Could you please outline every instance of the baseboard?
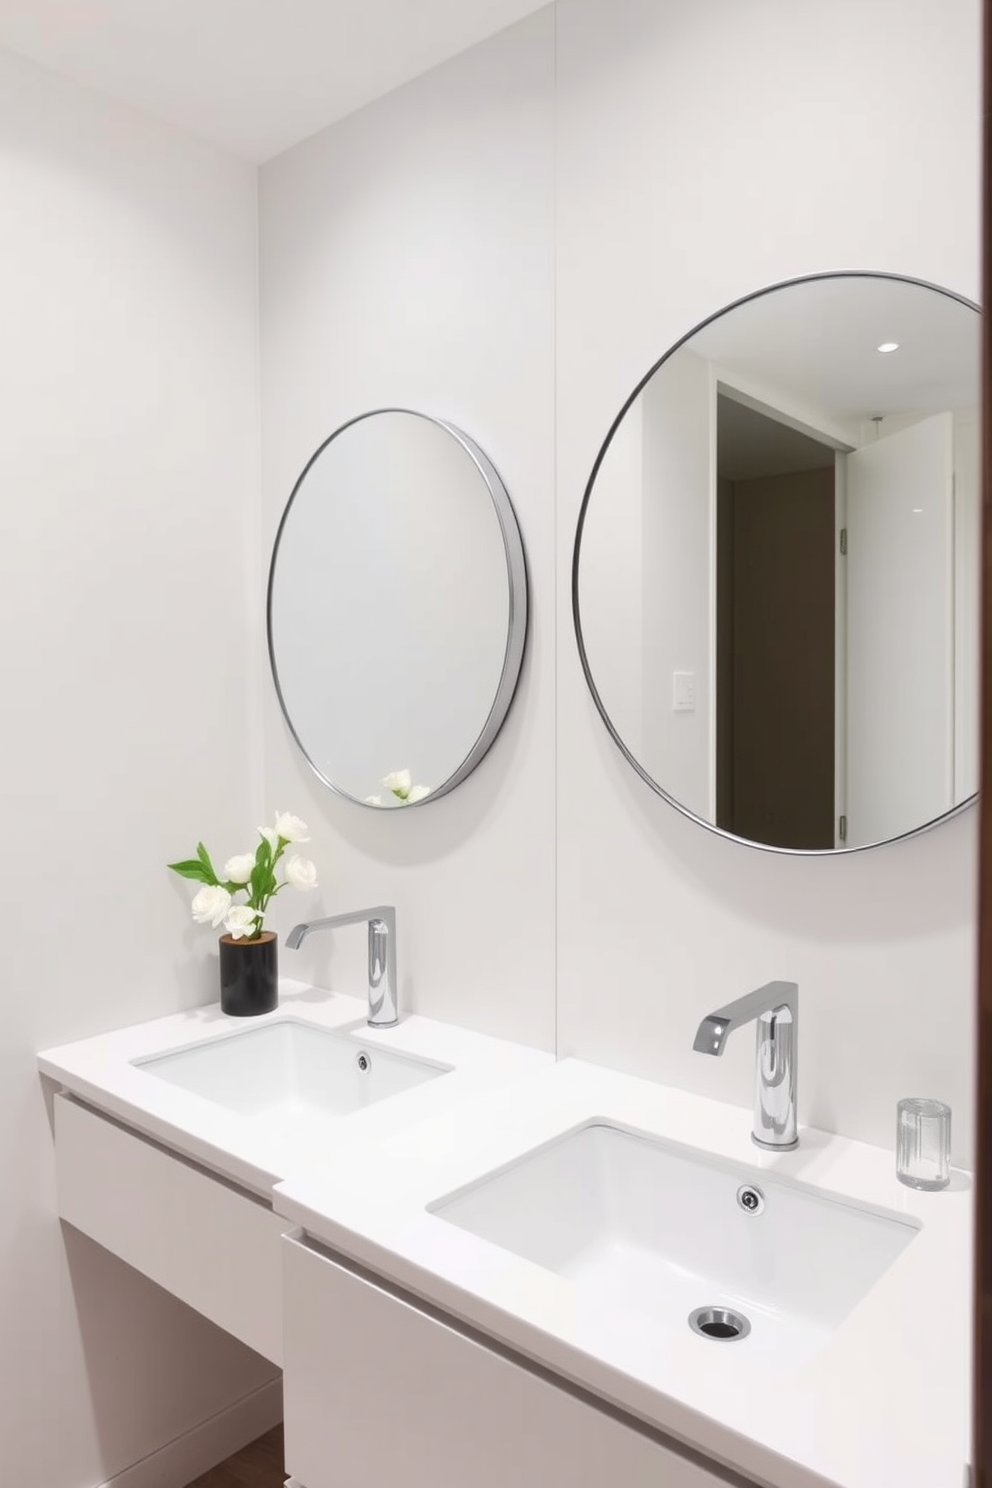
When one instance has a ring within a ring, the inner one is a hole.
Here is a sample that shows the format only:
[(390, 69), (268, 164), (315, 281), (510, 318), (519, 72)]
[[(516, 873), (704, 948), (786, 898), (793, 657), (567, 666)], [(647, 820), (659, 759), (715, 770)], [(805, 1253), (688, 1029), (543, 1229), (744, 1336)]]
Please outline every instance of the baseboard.
[(140, 1460), (102, 1484), (98, 1488), (181, 1488), (278, 1424), (283, 1416), (282, 1380), (279, 1376), (148, 1456)]

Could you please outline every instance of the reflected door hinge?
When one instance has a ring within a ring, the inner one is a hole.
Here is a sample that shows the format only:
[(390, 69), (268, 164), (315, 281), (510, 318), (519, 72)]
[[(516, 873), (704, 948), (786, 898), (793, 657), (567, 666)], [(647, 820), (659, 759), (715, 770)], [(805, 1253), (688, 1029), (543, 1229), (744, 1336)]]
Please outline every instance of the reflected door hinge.
[(839, 535), (839, 540), (840, 554), (846, 557), (848, 550), (848, 534), (846, 528), (841, 528)]
[(846, 815), (841, 815), (839, 818), (839, 827), (838, 832), (840, 842), (846, 842), (847, 838), (847, 820)]

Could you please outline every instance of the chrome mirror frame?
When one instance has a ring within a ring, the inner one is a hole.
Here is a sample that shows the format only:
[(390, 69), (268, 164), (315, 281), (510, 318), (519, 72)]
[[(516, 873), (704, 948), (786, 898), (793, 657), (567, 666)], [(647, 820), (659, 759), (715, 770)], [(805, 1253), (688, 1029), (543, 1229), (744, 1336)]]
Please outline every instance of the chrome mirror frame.
[(507, 633), (501, 673), (491, 707), (479, 734), (458, 766), (442, 783), (420, 800), (405, 803), (404, 809), (419, 808), (451, 792), (471, 774), (492, 746), (504, 722), (519, 683), (528, 632), (529, 600), (526, 558), (516, 514), (502, 480), (489, 458), (467, 434), (446, 420), (415, 410), (395, 406), (366, 411), (340, 426), (317, 448), (296, 480), (277, 529), (269, 569), (266, 605), (266, 630), (268, 655), (274, 686), (284, 720), (300, 752), (317, 778), (336, 795), (374, 812), (382, 809), (345, 791), (318, 767), (300, 736), (289, 713), (280, 681), (273, 639), (273, 589), (280, 544), (297, 495), (309, 471), (331, 443), (359, 422), (388, 414), (402, 414), (422, 419), (449, 434), (468, 454), (486, 485), (499, 525), (506, 568), (508, 591)]
[(838, 857), (865, 851), (921, 835), (965, 811), (978, 801), (978, 791), (971, 794), (937, 817), (896, 836), (850, 846), (826, 848), (791, 848), (760, 842), (734, 834), (703, 818), (666, 791), (644, 768), (623, 741), (604, 704), (592, 674), (582, 630), (579, 597), (579, 569), (582, 539), (589, 503), (598, 474), (613, 439), (629, 409), (661, 366), (702, 330), (734, 309), (770, 294), (801, 284), (841, 278), (883, 279), (912, 284), (954, 300), (981, 315), (981, 306), (953, 290), (909, 275), (860, 269), (825, 271), (782, 280), (734, 300), (700, 321), (675, 342), (649, 369), (634, 388), (615, 417), (598, 452), (584, 491), (576, 528), (571, 569), (571, 603), (574, 632), (584, 679), (600, 717), (618, 750), (645, 784), (678, 812), (720, 838), (752, 849), (794, 857)]

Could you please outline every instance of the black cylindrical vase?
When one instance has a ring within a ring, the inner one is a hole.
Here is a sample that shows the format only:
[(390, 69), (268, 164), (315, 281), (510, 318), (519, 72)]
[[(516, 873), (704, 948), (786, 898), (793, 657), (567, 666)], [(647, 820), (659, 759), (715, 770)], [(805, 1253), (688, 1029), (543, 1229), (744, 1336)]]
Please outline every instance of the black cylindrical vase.
[(260, 1015), (274, 1010), (278, 1002), (278, 972), (277, 937), (274, 932), (263, 932), (256, 940), (234, 939), (225, 933), (219, 940), (220, 963), (221, 1011), (227, 1015), (241, 1017)]

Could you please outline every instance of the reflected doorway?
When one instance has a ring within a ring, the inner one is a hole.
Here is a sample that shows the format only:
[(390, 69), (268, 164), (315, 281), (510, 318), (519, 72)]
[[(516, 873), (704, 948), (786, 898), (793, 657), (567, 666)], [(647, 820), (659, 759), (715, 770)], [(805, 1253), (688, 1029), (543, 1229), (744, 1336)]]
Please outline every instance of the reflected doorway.
[(720, 393), (717, 400), (716, 791), (717, 825), (741, 838), (802, 850), (830, 849), (838, 844), (839, 820), (835, 807), (836, 761), (836, 559), (837, 539), (835, 449), (734, 399)]

